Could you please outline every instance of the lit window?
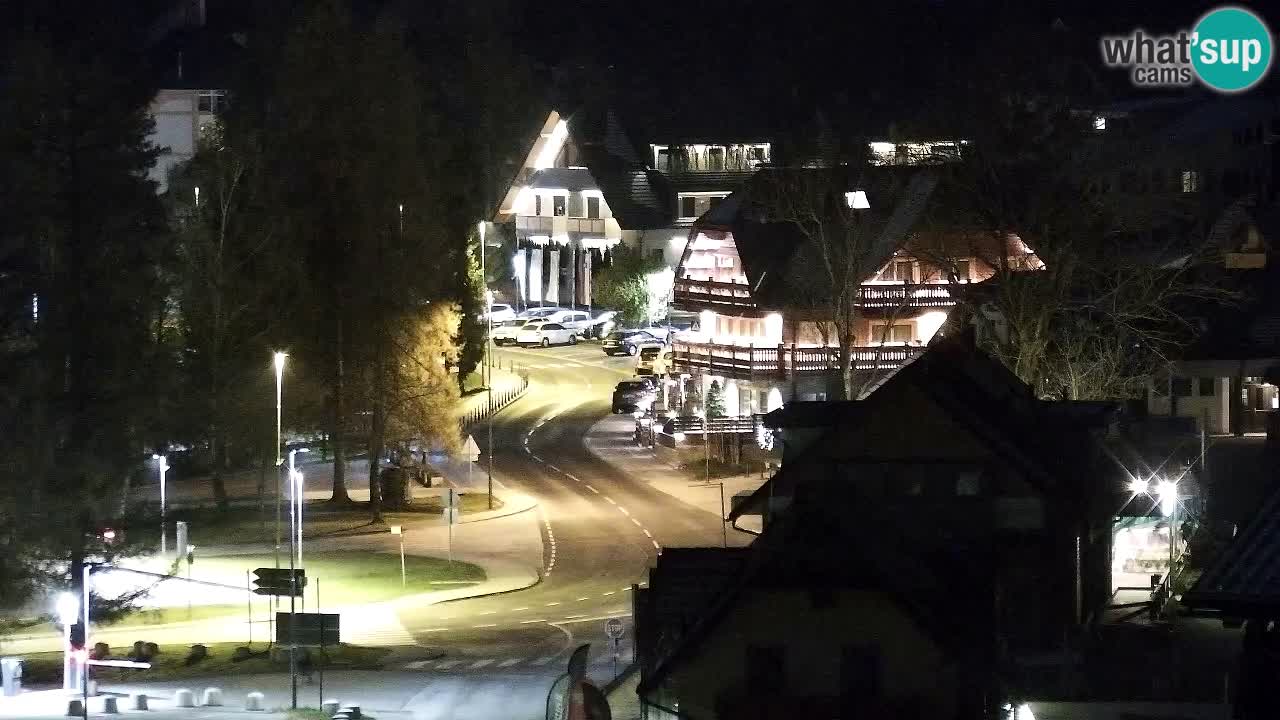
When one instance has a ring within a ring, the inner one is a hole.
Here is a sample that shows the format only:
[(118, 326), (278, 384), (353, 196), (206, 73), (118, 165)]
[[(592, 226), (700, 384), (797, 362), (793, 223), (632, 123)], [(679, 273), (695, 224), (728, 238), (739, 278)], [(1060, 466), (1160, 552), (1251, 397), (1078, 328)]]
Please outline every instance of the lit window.
[(1192, 170), (1184, 170), (1182, 173), (1182, 192), (1186, 193), (1199, 192), (1199, 172)]
[(1093, 119), (1093, 127), (1095, 131), (1106, 131), (1107, 122), (1106, 118), (1103, 116), (1095, 116)]

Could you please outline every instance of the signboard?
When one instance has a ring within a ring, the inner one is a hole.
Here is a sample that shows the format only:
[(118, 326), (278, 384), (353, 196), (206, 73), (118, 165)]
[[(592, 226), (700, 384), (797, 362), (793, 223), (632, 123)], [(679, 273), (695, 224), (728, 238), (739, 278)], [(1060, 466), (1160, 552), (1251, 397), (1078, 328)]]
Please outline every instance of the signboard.
[(624, 626), (622, 620), (618, 618), (610, 618), (605, 621), (605, 631), (607, 636), (615, 641), (620, 639), (624, 636), (625, 632)]
[[(296, 625), (296, 643), (291, 643), (300, 646), (332, 646), (340, 643), (340, 615), (327, 613), (295, 613), (292, 620)], [(285, 646), (291, 644), (289, 640), (290, 613), (277, 611), (275, 624), (276, 630), (276, 643)]]
[(390, 528), (390, 533), (393, 535), (402, 535), (402, 525), (391, 525)]
[(463, 452), (464, 456), (471, 462), (474, 462), (478, 460), (480, 455), (480, 449), (475, 441), (473, 436), (469, 434), (464, 445)]
[[(292, 571), (286, 568), (259, 568), (254, 570), (255, 582), (254, 594), (276, 596), (302, 596), (307, 580), (304, 569), (296, 569)], [(296, 577), (296, 591), (294, 582), (291, 582), (291, 571)]]

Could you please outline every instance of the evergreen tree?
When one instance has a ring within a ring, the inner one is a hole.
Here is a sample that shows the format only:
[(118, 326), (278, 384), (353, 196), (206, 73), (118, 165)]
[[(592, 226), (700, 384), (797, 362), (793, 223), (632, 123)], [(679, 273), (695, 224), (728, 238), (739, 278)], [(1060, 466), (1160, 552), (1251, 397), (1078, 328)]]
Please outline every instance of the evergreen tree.
[(724, 417), (726, 412), (723, 388), (718, 380), (713, 380), (708, 389), (706, 396), (706, 406), (705, 410), (707, 418), (713, 418)]

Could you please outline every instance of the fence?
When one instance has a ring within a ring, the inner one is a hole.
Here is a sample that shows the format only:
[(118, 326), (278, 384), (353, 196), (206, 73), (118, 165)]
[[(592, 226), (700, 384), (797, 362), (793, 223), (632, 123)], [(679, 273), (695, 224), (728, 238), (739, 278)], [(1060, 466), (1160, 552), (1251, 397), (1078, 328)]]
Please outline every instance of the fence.
[(488, 396), (485, 403), (473, 408), (461, 417), (460, 424), (464, 432), (475, 424), (506, 407), (522, 396), (529, 386), (528, 375), (522, 372), (518, 375), (519, 383), (515, 386), (499, 392), (486, 393)]

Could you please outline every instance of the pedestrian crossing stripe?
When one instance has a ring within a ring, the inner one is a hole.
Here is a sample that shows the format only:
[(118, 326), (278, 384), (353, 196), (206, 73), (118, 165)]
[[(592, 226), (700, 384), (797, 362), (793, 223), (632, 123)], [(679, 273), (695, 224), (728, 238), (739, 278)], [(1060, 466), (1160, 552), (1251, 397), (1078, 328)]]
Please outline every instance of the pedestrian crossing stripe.
[(470, 669), (479, 669), (484, 667), (493, 663), (495, 661), (490, 658), (488, 659), (482, 659), (475, 662), (471, 664)]
[[(495, 658), (464, 658), (425, 660), (419, 660), (406, 663), (403, 667), (407, 670), (478, 670), (491, 666), (495, 669), (509, 669), (522, 664), (526, 666), (539, 667), (545, 666), (561, 657), (560, 653), (530, 658), (518, 657), (499, 660)], [(598, 656), (589, 663), (593, 666), (602, 666), (612, 663), (612, 655), (606, 653)]]
[(516, 664), (520, 662), (521, 658), (510, 658), (498, 663), (497, 667), (502, 668), (509, 667)]

